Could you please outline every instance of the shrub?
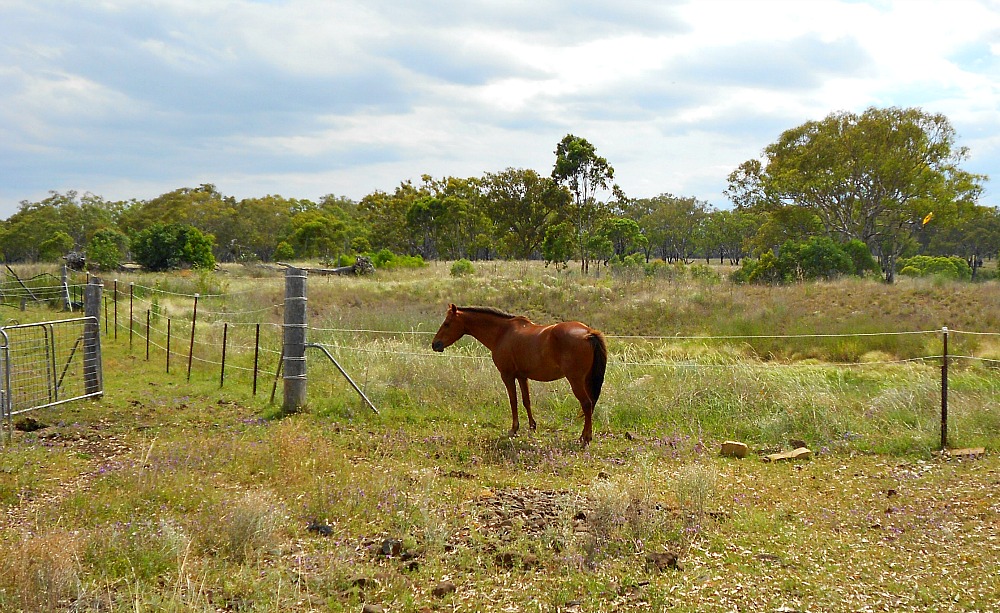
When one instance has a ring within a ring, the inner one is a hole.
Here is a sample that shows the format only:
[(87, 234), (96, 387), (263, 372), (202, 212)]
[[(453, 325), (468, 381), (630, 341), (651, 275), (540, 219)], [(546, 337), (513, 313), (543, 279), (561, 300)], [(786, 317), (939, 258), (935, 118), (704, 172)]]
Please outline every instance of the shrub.
[(39, 259), (43, 261), (53, 261), (72, 250), (74, 245), (73, 239), (66, 233), (61, 231), (57, 231), (49, 238), (41, 242), (39, 246)]
[(88, 260), (100, 270), (115, 270), (121, 266), (128, 248), (129, 241), (125, 234), (112, 228), (104, 228), (97, 231), (88, 243), (86, 252)]
[(383, 249), (378, 252), (373, 254), (366, 254), (371, 260), (376, 269), (406, 268), (421, 268), (427, 265), (421, 256), (414, 256), (396, 255), (387, 249)]
[(273, 259), (276, 261), (289, 260), (295, 257), (294, 249), (287, 241), (281, 241), (277, 245), (273, 254)]
[(857, 239), (853, 239), (842, 245), (842, 249), (851, 260), (853, 264), (853, 269), (852, 274), (859, 276), (863, 276), (869, 272), (879, 273), (879, 266), (870, 249), (865, 243)]
[(874, 260), (862, 242), (856, 241), (843, 245), (838, 244), (828, 237), (822, 236), (814, 236), (803, 242), (788, 241), (782, 245), (777, 255), (771, 252), (764, 252), (758, 260), (745, 259), (740, 269), (729, 276), (732, 281), (738, 283), (777, 284), (786, 284), (802, 279), (832, 279), (837, 277), (876, 269)]
[(212, 250), (215, 238), (210, 234), (204, 234), (194, 226), (178, 223), (170, 224), (156, 223), (136, 235), (132, 242), (135, 261), (150, 271), (164, 271), (186, 266), (197, 268), (214, 268), (215, 260)]
[(463, 258), (454, 262), (451, 267), (450, 272), (451, 276), (457, 277), (462, 276), (471, 275), (475, 273), (475, 269), (473, 265), (469, 260)]
[(903, 276), (936, 276), (949, 279), (960, 280), (970, 280), (972, 275), (971, 267), (965, 260), (959, 257), (939, 257), (919, 255), (908, 258), (901, 258), (898, 262), (899, 274)]

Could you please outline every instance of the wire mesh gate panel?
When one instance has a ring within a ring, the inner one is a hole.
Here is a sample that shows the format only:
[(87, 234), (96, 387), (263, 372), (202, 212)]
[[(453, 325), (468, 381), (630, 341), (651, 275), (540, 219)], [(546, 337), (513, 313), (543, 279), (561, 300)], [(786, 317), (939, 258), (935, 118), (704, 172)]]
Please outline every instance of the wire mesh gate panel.
[(86, 317), (58, 321), (0, 327), (0, 398), (5, 421), (19, 413), (103, 394), (103, 381), (101, 365), (100, 336), (96, 317)]

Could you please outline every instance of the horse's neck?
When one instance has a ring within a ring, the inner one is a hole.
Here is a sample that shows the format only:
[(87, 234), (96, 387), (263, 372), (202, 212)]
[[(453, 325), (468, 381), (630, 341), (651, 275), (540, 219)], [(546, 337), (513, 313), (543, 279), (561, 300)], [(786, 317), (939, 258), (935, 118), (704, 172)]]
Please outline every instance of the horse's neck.
[(466, 332), (475, 338), (492, 351), (494, 349), (502, 335), (511, 324), (511, 320), (503, 319), (489, 315), (478, 315), (472, 325), (466, 324)]

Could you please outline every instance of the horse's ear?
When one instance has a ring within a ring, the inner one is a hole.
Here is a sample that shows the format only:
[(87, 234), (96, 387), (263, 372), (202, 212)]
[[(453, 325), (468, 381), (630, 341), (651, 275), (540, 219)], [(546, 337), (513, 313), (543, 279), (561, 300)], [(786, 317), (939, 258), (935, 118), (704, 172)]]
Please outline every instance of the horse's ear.
[(449, 312), (453, 314), (455, 314), (457, 311), (457, 307), (456, 305), (452, 303), (453, 304), (449, 304)]

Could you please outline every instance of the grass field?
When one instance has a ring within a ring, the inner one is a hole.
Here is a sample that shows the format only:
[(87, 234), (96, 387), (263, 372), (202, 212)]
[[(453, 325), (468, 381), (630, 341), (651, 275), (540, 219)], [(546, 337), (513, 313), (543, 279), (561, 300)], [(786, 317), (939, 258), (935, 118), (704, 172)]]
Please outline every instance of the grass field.
[[(281, 414), (281, 386), (270, 402), (280, 344), (283, 286), (280, 273), (234, 267), (220, 273), (119, 277), (118, 311), (103, 335), (105, 396), (31, 413), (43, 428), (16, 433), (0, 458), (0, 611), (418, 611), (991, 611), (1000, 603), (1000, 463), (996, 458), (1000, 413), (1000, 285), (905, 279), (893, 286), (856, 280), (776, 288), (731, 286), (714, 267), (680, 270), (655, 278), (609, 273), (584, 278), (531, 263), (476, 263), (476, 275), (457, 278), (441, 262), (424, 269), (380, 272), (374, 279), (309, 276), (309, 341), (326, 346), (380, 410), (373, 414), (323, 355), (309, 353), (309, 405), (294, 415)], [(580, 450), (578, 408), (565, 381), (531, 385), (538, 428), (508, 439), (509, 409), (499, 378), (482, 347), (469, 338), (437, 355), (428, 346), (448, 303), (493, 305), (544, 322), (579, 318), (608, 334), (611, 357), (591, 447)], [(940, 457), (941, 327), (951, 328), (949, 372), (949, 440), (951, 447), (984, 447), (984, 453), (962, 458)], [(767, 464), (761, 455), (787, 448), (801, 440), (814, 452), (810, 460)], [(250, 371), (254, 324), (263, 324), (258, 391), (253, 395)], [(742, 440), (754, 451), (744, 459), (719, 457), (725, 440)], [(190, 381), (187, 373), (193, 294), (200, 296)], [(7, 315), (20, 321), (64, 317), (58, 312), (32, 308)], [(130, 337), (125, 294), (130, 282), (137, 322)], [(170, 373), (165, 372), (166, 320), (174, 330)], [(220, 387), (222, 321), (229, 351), (224, 384)], [(145, 311), (151, 311), (150, 358), (145, 357)]]

